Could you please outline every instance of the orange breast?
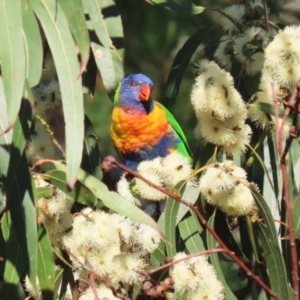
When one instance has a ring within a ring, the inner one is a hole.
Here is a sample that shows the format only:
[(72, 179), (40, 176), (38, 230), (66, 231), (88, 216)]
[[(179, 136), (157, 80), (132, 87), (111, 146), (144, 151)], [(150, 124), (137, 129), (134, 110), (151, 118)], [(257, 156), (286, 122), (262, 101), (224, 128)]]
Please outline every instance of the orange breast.
[(117, 149), (121, 152), (128, 152), (135, 151), (145, 145), (151, 146), (157, 144), (160, 140), (171, 128), (167, 121), (166, 115), (164, 111), (155, 105), (153, 111), (147, 115), (142, 113), (128, 110), (126, 111), (120, 108), (116, 107), (113, 112), (112, 116), (111, 135)]

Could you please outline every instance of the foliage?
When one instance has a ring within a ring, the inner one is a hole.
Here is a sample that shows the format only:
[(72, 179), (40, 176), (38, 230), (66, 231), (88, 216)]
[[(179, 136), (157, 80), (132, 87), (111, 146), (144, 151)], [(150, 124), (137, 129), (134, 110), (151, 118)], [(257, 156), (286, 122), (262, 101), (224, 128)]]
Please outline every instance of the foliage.
[[(151, 0), (142, 2), (103, 0), (18, 0), (12, 1), (0, 0), (0, 188), (0, 261), (1, 299), (103, 299), (146, 299), (150, 298), (201, 299), (299, 299), (298, 275), (300, 187), (299, 156), (300, 58), (299, 53), (300, 27), (275, 24), (274, 16), (264, 1), (253, 0), (237, 6), (208, 8), (190, 1), (170, 0)], [(193, 161), (176, 154), (141, 163), (135, 172), (110, 157), (100, 160), (99, 148), (104, 149), (109, 132), (102, 129), (100, 140), (95, 132), (96, 118), (107, 121), (107, 114), (115, 88), (129, 70), (139, 68), (141, 63), (161, 67), (157, 97), (170, 106), (179, 103), (197, 128), (185, 128), (190, 145), (194, 146)], [(206, 18), (210, 11), (218, 14), (218, 27), (214, 29), (200, 28), (198, 22)], [(130, 28), (130, 19), (144, 18), (140, 30)], [(147, 27), (147, 12), (160, 19), (152, 28)], [(159, 220), (153, 219), (146, 213), (159, 206)], [(179, 96), (183, 88), (188, 89), (191, 99), (189, 103)], [(99, 107), (87, 109), (98, 97), (104, 99)], [(169, 32), (179, 32), (187, 39), (178, 47), (178, 35)], [(141, 55), (129, 53), (135, 46)], [(193, 80), (193, 87), (187, 84), (186, 78)], [(189, 116), (193, 108), (195, 116)], [(126, 173), (120, 178), (120, 170)], [(187, 25), (191, 19), (194, 26)]]

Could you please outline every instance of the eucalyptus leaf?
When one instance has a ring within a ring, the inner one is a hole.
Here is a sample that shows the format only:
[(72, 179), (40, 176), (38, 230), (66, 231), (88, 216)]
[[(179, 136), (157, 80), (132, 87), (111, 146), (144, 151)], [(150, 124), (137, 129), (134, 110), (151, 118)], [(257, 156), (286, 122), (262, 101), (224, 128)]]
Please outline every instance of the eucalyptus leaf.
[[(216, 274), (218, 278), (221, 282), (224, 288), (226, 299), (230, 299), (235, 300), (237, 299), (229, 287), (225, 279), (219, 260), (218, 253), (212, 253), (209, 255), (212, 264), (216, 271)], [(208, 230), (206, 233), (207, 244), (207, 248), (210, 249), (215, 249), (219, 247), (220, 246)], [(208, 223), (213, 229), (215, 226), (215, 222), (218, 220), (215, 220), (215, 214), (214, 212), (210, 218), (209, 218)]]
[(205, 250), (204, 242), (199, 234), (203, 231), (195, 214), (193, 213), (192, 215), (186, 218), (182, 221), (178, 225), (180, 233), (181, 238), (182, 238), (189, 253), (194, 253), (199, 252)]
[(89, 52), (90, 44), (88, 31), (85, 18), (84, 13), (83, 5), (81, 0), (58, 0), (58, 1), (68, 21), (71, 30), (80, 51), (82, 62), (85, 66), (89, 58)]
[(21, 1), (12, 1), (0, 0), (0, 49), (1, 71), (5, 95), (6, 97), (7, 105), (8, 127), (13, 125), (18, 114), (21, 102), (25, 78), (25, 50), (22, 35), (22, 24)]
[(252, 189), (252, 194), (258, 207), (264, 223), (258, 223), (259, 235), (259, 239), (262, 244), (265, 253), (267, 253), (266, 257), (267, 265), (269, 273), (269, 277), (272, 289), (283, 299), (289, 299), (289, 286), (287, 276), (285, 263), (282, 255), (278, 240), (278, 236), (276, 230), (272, 214), (266, 202), (262, 197), (256, 190)]
[(25, 1), (21, 1), (22, 6), (23, 36), (24, 43), (25, 47), (26, 59), (26, 76), (30, 88), (33, 87), (39, 83), (42, 71), (43, 53), (42, 39), (41, 36), (38, 23), (32, 10), (30, 6)]
[(285, 267), (281, 252), (278, 244), (277, 239), (275, 240), (270, 237), (270, 232), (267, 226), (260, 222), (257, 222), (258, 228), (258, 236), (262, 247), (265, 254), (266, 252), (265, 258), (266, 260), (271, 288), (281, 299), (293, 299), (290, 294), (290, 285), (288, 284)]
[(180, 85), (185, 71), (190, 62), (192, 56), (198, 47), (203, 41), (204, 37), (211, 31), (207, 29), (203, 29), (193, 35), (189, 38), (178, 52), (175, 58), (169, 75), (166, 84), (165, 83), (164, 95), (168, 100), (170, 104), (174, 102), (178, 94)]
[(110, 50), (95, 42), (92, 42), (91, 45), (96, 63), (97, 66), (102, 76), (103, 83), (105, 87), (108, 94), (112, 95), (115, 90), (116, 86), (120, 83), (124, 76), (123, 63), (120, 54), (115, 50)]
[(37, 273), (39, 281), (40, 288), (43, 299), (53, 299), (54, 295), (55, 275), (55, 265), (50, 240), (46, 230), (44, 226), (40, 224), (38, 232), (38, 273)]
[(177, 252), (176, 245), (176, 220), (179, 207), (179, 202), (175, 201), (174, 199), (169, 197), (167, 200), (165, 208), (165, 234), (168, 242), (166, 244), (166, 250), (167, 254), (170, 258), (175, 256)]
[(2, 225), (1, 227), (3, 234), (4, 239), (6, 243), (6, 248), (10, 250), (6, 252), (6, 259), (4, 273), (3, 277), (4, 281), (4, 284), (2, 288), (1, 293), (2, 299), (12, 299), (14, 294), (16, 293), (16, 286), (20, 279), (21, 275), (24, 271), (24, 267), (23, 263), (21, 250), (19, 245), (9, 212), (4, 214), (2, 221)]
[(29, 173), (27, 161), (25, 155), (23, 153), (15, 170), (15, 174), (9, 175), (9, 184), (6, 185), (7, 204), (11, 215), (12, 222), (20, 248), (26, 273), (28, 276), (34, 293), (37, 293), (36, 281), (37, 273), (37, 234), (36, 213), (33, 194), (33, 187), (31, 183), (31, 174)]
[(300, 196), (299, 194), (295, 201), (293, 207), (292, 213), (293, 219), (293, 224), (295, 232), (295, 238), (299, 239), (300, 237), (300, 203)]
[(9, 163), (10, 150), (10, 146), (12, 139), (12, 134), (13, 130), (11, 130), (3, 134), (3, 133), (8, 126), (9, 126), (9, 122), (7, 114), (7, 106), (5, 97), (3, 83), (1, 75), (0, 77), (0, 158), (1, 156), (0, 163), (0, 174), (6, 176), (8, 171)]
[(66, 150), (67, 172), (67, 180), (68, 186), (72, 188), (74, 186), (81, 161), (83, 147), (84, 131), (83, 92), (82, 91), (81, 78), (77, 78), (80, 72), (79, 62), (77, 58), (75, 46), (65, 15), (59, 4), (55, 1), (49, 0), (29, 0), (32, 7), (39, 20), (47, 38), (54, 60), (61, 90), (64, 116), (66, 125), (65, 129), (66, 135)]
[[(109, 95), (112, 96), (117, 85), (124, 78), (123, 59), (123, 29), (120, 15), (113, 0), (84, 0), (83, 2), (84, 6), (88, 13), (91, 20), (92, 27), (96, 34), (97, 38), (92, 39), (91, 46), (97, 66), (100, 72), (106, 90)], [(112, 40), (118, 38), (118, 44), (121, 44), (118, 49)]]

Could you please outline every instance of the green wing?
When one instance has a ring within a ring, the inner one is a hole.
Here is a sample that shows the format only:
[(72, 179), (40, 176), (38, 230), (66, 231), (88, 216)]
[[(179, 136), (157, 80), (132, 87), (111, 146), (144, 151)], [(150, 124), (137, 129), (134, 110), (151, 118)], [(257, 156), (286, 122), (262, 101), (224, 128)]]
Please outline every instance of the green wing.
[(166, 112), (167, 119), (169, 123), (181, 139), (182, 143), (178, 145), (178, 148), (179, 152), (180, 152), (186, 156), (193, 158), (192, 152), (188, 144), (188, 142), (184, 133), (181, 127), (172, 114), (169, 110), (160, 103), (156, 101), (154, 101), (155, 103), (156, 104)]

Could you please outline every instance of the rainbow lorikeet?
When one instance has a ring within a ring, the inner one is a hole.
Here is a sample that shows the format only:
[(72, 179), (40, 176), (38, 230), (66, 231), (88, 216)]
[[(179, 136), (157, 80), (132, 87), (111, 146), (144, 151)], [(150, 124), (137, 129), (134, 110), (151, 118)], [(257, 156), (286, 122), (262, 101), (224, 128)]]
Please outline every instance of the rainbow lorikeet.
[(114, 144), (124, 163), (131, 169), (136, 169), (138, 165), (141, 161), (154, 159), (156, 156), (164, 157), (173, 151), (177, 151), (184, 155), (189, 157), (190, 153), (186, 138), (180, 126), (171, 113), (161, 104), (152, 100), (151, 96), (153, 85), (152, 80), (143, 74), (132, 74), (127, 77), (121, 82), (116, 91), (114, 98), (114, 107), (112, 115), (111, 134)]

